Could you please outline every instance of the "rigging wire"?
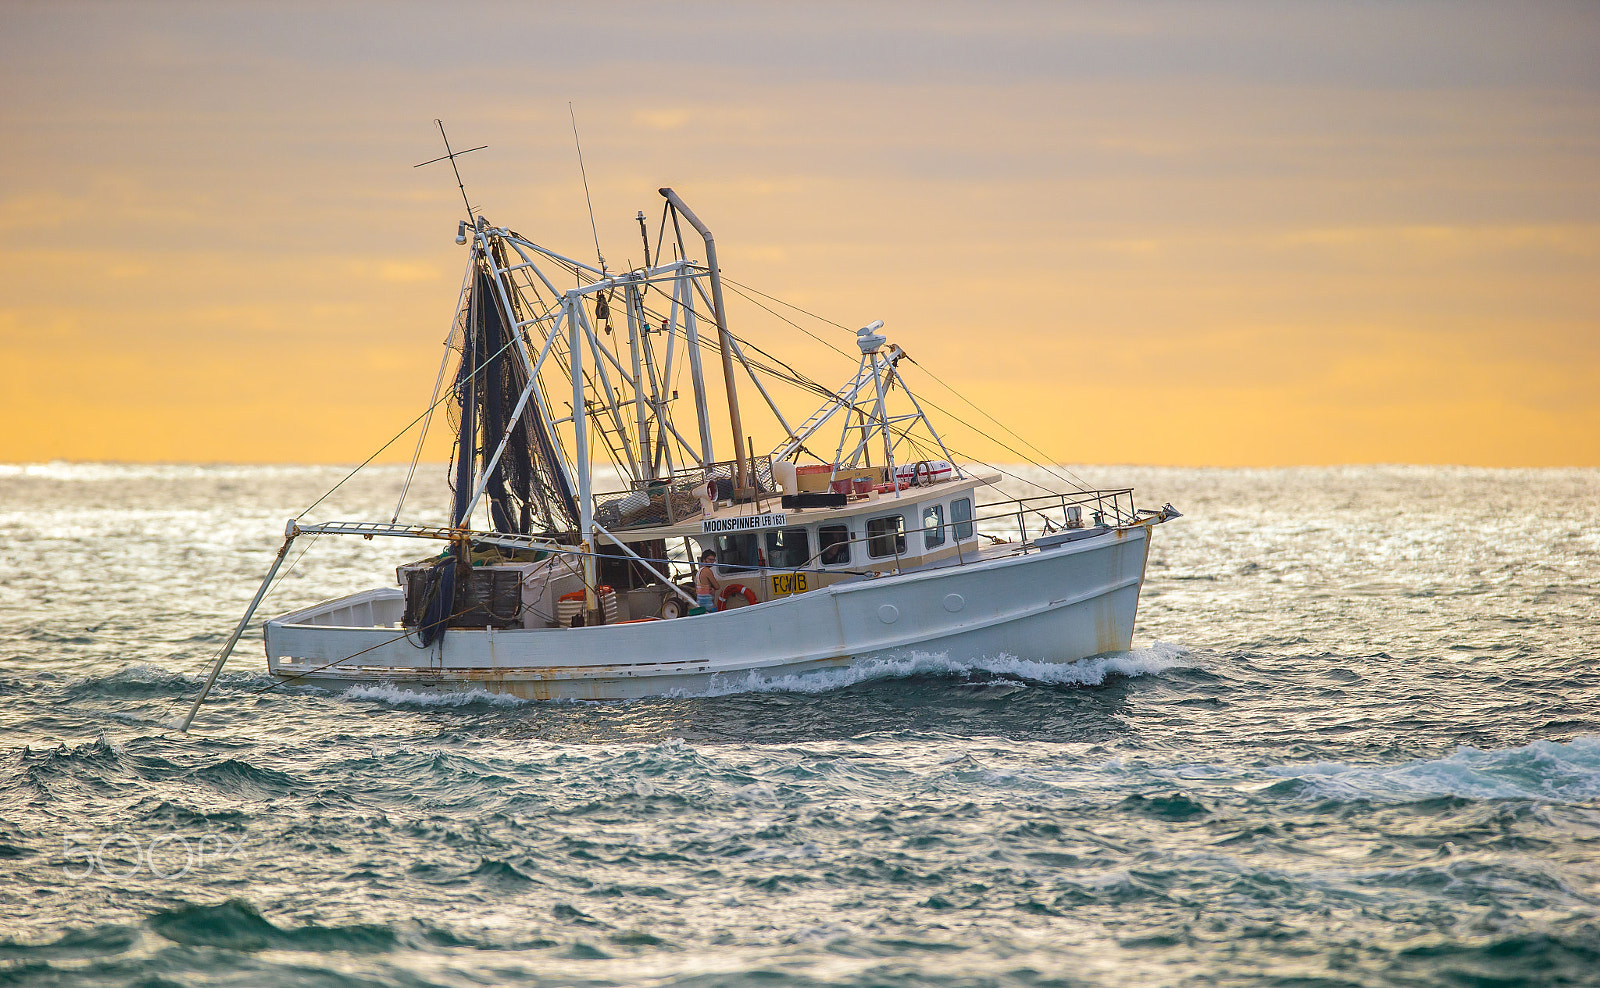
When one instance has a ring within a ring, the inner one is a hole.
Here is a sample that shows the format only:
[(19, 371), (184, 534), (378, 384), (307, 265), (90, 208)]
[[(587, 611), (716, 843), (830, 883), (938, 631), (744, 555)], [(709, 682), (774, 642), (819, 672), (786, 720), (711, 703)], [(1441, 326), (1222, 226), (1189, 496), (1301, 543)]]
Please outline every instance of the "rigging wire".
[[(986, 461), (967, 452), (944, 444), (944, 448), (952, 454), (976, 465), (986, 467), (1023, 484), (1048, 491), (1050, 489), (1043, 485), (1014, 473), (996, 464)], [(915, 447), (916, 441), (906, 428), (890, 424), (888, 428), (890, 432), (908, 441)], [(1080, 488), (1081, 492), (1091, 488)], [(1030, 464), (1037, 467), (1039, 464)]]
[[(784, 381), (823, 397), (832, 397), (834, 391), (795, 369), (780, 358), (763, 349), (748, 339), (730, 331), (730, 334), (740, 346), (752, 349), (783, 369), (783, 373), (757, 362), (752, 362), (754, 367), (775, 380)], [(598, 280), (569, 262), (551, 258), (552, 262), (573, 275), (580, 287)], [(849, 354), (835, 347), (779, 314), (747, 297), (749, 301), (845, 357), (852, 359)], [(680, 300), (679, 305), (694, 314), (698, 319), (710, 322), (716, 322), (695, 306), (692, 300)], [(705, 337), (699, 337), (699, 344), (702, 351), (720, 355), (720, 343)], [(666, 314), (641, 302), (641, 309), (653, 319), (664, 318)], [(657, 285), (651, 285), (661, 294), (666, 298), (666, 293)]]
[[(1062, 476), (1048, 466), (1037, 461), (1033, 458), (980, 429), (971, 423), (966, 421), (923, 395), (921, 400), (940, 413), (965, 426), (972, 431), (1016, 456), (1021, 458), (1030, 465), (1042, 470), (1059, 480), (1065, 482), (1079, 490), (1088, 490), (1092, 487), (1072, 473), (1072, 480)], [(1000, 468), (981, 460), (974, 460), (998, 470)], [(962, 452), (960, 455), (965, 456), (970, 455)]]
[[(457, 389), (453, 388), (436, 400), (422, 413), (417, 416), (398, 433), (386, 442), (315, 501), (296, 516), (294, 520), (298, 521), (324, 501), (370, 463), (379, 455), (401, 438), (433, 411), (440, 404), (455, 395)], [(515, 337), (482, 362), (473, 372), (474, 377), (515, 342)]]
[[(776, 364), (777, 368), (758, 361), (745, 361), (753, 371), (759, 371), (772, 380), (787, 383), (827, 399), (836, 399), (836, 393), (745, 338), (730, 333), (741, 347), (747, 347)], [(834, 346), (788, 318), (755, 300), (747, 292), (761, 297), (827, 324), (849, 332), (848, 327), (776, 297), (729, 279), (723, 280), (734, 286), (736, 293), (769, 314), (793, 327), (842, 356), (849, 357), (848, 353)], [(981, 428), (925, 397), (924, 401), (936, 410), (1015, 456), (1052, 476), (1081, 490), (1089, 489), (1090, 485), (1062, 466), (1068, 476), (1064, 476), (1051, 467), (985, 431)], [(438, 404), (448, 397), (449, 393), (431, 403), (427, 410), (415, 419), (393, 438), (387, 442), (302, 512), (297, 520), (322, 502), (420, 421), (429, 417)], [(1044, 451), (1002, 423), (940, 378), (908, 356), (916, 366), (942, 387), (1010, 434), (1020, 442), (1043, 456), (1048, 456)], [(583, 285), (586, 273), (575, 264), (551, 258), (553, 263), (568, 270), (579, 284)], [(720, 353), (720, 341), (714, 342), (702, 337), (698, 341), (700, 348), (707, 353)], [(621, 469), (623, 465), (611, 443), (607, 441), (605, 445), (614, 463)], [(981, 459), (975, 461), (1019, 480), (1023, 479)], [(485, 366), (516, 341), (514, 337), (480, 366)], [(651, 317), (662, 318), (662, 313), (641, 304), (641, 309)], [(680, 300), (680, 305), (699, 316), (692, 300)], [(591, 202), (590, 209), (592, 230), (596, 236), (597, 256), (600, 252), (597, 235), (594, 225)], [(593, 390), (593, 379), (585, 372), (586, 384)], [(566, 364), (559, 353), (554, 353), (558, 365)], [(577, 137), (574, 113), (573, 118), (575, 141)], [(624, 425), (621, 435), (626, 439), (627, 431)], [(579, 145), (580, 165), (581, 170), (581, 145)], [(601, 429), (601, 435), (605, 437), (605, 430)], [(534, 321), (543, 321), (541, 316)]]
[[(431, 421), (432, 414), (438, 404), (438, 398), (449, 360), (449, 339), (447, 339), (445, 349), (433, 389), (430, 402), (404, 482), (391, 521), (391, 525), (397, 522), (413, 480)], [(450, 338), (455, 336), (455, 326), (452, 326)]]
[[(906, 357), (930, 378), (943, 387), (953, 395), (961, 400), (1017, 439), (1021, 443), (1043, 456), (1049, 457), (1044, 451), (1001, 422), (989, 413), (971, 401), (913, 358)], [(1030, 464), (1046, 471), (1059, 479), (1066, 480), (1067, 478), (1055, 473), (1053, 469), (1001, 443), (965, 421), (934, 404), (935, 408), (965, 425), (1016, 455), (1023, 456)], [(1072, 480), (1080, 489), (1090, 490), (1092, 486), (1065, 466), (1059, 466)], [(933, 401), (925, 398), (931, 406)]]
[[(1064, 476), (1048, 465), (1019, 450), (924, 396), (921, 400), (937, 411), (1034, 467), (1079, 490), (1086, 490), (1092, 487), (1065, 467), (1060, 468), (1069, 476)], [(780, 360), (741, 337), (735, 336), (741, 345), (749, 347), (773, 360), (794, 374), (795, 378), (788, 378), (756, 363), (757, 367), (774, 379), (787, 381), (829, 398), (836, 398), (836, 393), (794, 370)], [(943, 387), (1010, 433), (1020, 442), (1033, 448), (1042, 456), (1048, 455), (1001, 423), (908, 355), (907, 359)], [(778, 313), (748, 297), (744, 296), (749, 301), (843, 356), (849, 357), (848, 353), (835, 347)], [(951, 450), (955, 453), (996, 470), (1007, 476), (1034, 486), (1038, 485), (964, 452)], [(847, 327), (750, 288), (755, 293), (840, 328)], [(716, 351), (716, 346), (702, 341), (706, 349)], [(746, 286), (736, 286), (736, 294), (745, 295), (739, 289)], [(724, 283), (731, 283), (731, 279), (724, 278)]]
[(842, 356), (848, 359), (853, 359), (849, 353), (837, 347), (791, 320), (745, 294), (742, 287), (724, 278), (725, 283), (732, 284), (735, 292), (745, 298), (753, 304), (808, 336)]
[[(1090, 485), (1066, 467), (1060, 467), (1068, 476), (1063, 476), (1050, 466), (1001, 442), (947, 410), (934, 405), (939, 411), (1036, 467), (1045, 471), (1058, 479), (1083, 489), (1089, 489)], [(913, 358), (906, 355), (908, 359), (938, 384), (1040, 456), (1048, 459), (1050, 455), (970, 400)], [(735, 286), (735, 291), (742, 295), (747, 291), (848, 332), (848, 327), (723, 276), (724, 283)], [(754, 304), (844, 356), (849, 355), (772, 310), (744, 296)]]
[[(939, 412), (966, 427), (981, 437), (993, 443), (1032, 466), (1042, 470), (1053, 477), (1079, 490), (1091, 489), (1089, 485), (1070, 471), (1066, 471), (1071, 478), (1063, 476), (1047, 465), (1038, 461), (1026, 453), (1017, 449), (929, 399), (925, 397), (922, 400)], [(824, 397), (836, 400), (836, 392), (828, 389), (819, 383), (789, 366), (781, 360), (740, 336), (730, 333), (741, 345), (749, 348), (769, 358), (789, 372), (788, 375), (777, 373), (773, 368), (765, 366), (758, 362), (752, 362), (755, 369), (759, 369), (770, 378), (795, 385)], [(745, 295), (738, 289), (745, 286), (737, 286), (735, 291), (757, 306), (775, 317), (780, 319), (843, 356), (849, 358), (849, 354), (806, 330), (802, 327), (778, 313)], [(1004, 470), (997, 466), (957, 450), (951, 451), (1010, 477), (1033, 486), (1040, 486), (1033, 482)], [(845, 328), (840, 324), (816, 315), (750, 288), (750, 291), (784, 305), (840, 328)], [(971, 405), (972, 403), (949, 385), (936, 377), (924, 367), (908, 356), (907, 359), (956, 396)], [(700, 343), (701, 347), (708, 352), (720, 353), (720, 344), (701, 338)], [(973, 406), (982, 414), (1006, 428), (1003, 423), (999, 423), (980, 408)], [(1022, 437), (1016, 436), (1019, 441), (1027, 443)], [(726, 284), (732, 280), (724, 278)], [(693, 308), (692, 302), (688, 307)]]
[(766, 294), (749, 286), (743, 285), (724, 275), (722, 279), (725, 284), (731, 284), (744, 289), (776, 303), (780, 304), (845, 331), (855, 333), (852, 329), (820, 315), (816, 314), (778, 298)]
[[(812, 392), (823, 397), (832, 397), (835, 392), (789, 365), (784, 361), (745, 338), (730, 331), (729, 335), (743, 348), (748, 348), (767, 358), (783, 369), (784, 373), (758, 361), (745, 361), (777, 381), (782, 381)], [(700, 348), (708, 353), (721, 354), (720, 342), (707, 337), (699, 337)], [(706, 315), (691, 303), (680, 303), (699, 319), (707, 319)], [(647, 310), (653, 316), (662, 316), (658, 310)]]
[[(763, 349), (746, 338), (729, 332), (740, 347), (753, 350), (782, 368), (782, 372), (758, 361), (745, 361), (755, 368), (774, 380), (785, 382), (825, 398), (833, 397), (834, 391), (795, 369), (780, 358)], [(573, 276), (580, 288), (599, 280), (570, 262), (551, 257), (551, 262)], [(720, 342), (706, 337), (699, 337), (699, 347), (703, 352), (720, 355)], [(679, 305), (702, 320), (713, 321), (690, 300), (680, 300)], [(665, 313), (658, 309), (652, 308), (641, 301), (641, 309), (652, 319), (665, 319)], [(836, 352), (848, 358), (847, 354), (794, 323), (790, 324)], [(787, 322), (783, 316), (751, 300), (747, 299), (772, 315)], [(665, 293), (657, 286), (652, 286), (665, 297)]]
[[(404, 639), (408, 639), (412, 630), (408, 627), (400, 635), (373, 645), (352, 654), (284, 679), (277, 680), (267, 686), (251, 692), (250, 696), (257, 696), (289, 684), (335, 665), (342, 663), (366, 653)], [(470, 605), (455, 613), (444, 618), (440, 623), (446, 623), (469, 612), (479, 604), (474, 600)]]
[[(1030, 465), (1079, 490), (1091, 489), (1091, 485), (1065, 466), (1048, 464), (1049, 454), (1009, 426), (999, 420), (913, 358), (907, 358), (949, 393), (990, 421), (1042, 459), (1014, 447), (929, 399), (922, 399), (938, 411)], [(844, 357), (852, 360), (851, 355), (751, 297), (755, 295), (849, 333), (849, 327), (723, 275), (722, 281), (747, 301)], [(796, 370), (780, 359), (743, 337), (731, 333), (741, 346), (754, 350), (780, 366), (788, 374), (780, 373), (758, 362), (750, 363), (773, 380), (786, 382), (826, 398), (834, 398), (835, 392)], [(701, 338), (701, 349), (711, 353), (720, 353), (720, 344)], [(562, 265), (570, 270), (582, 282), (584, 272), (570, 265)], [(691, 300), (679, 303), (690, 309), (695, 309)], [(645, 307), (654, 316), (659, 317), (661, 312)], [(668, 211), (663, 211), (663, 226)]]
[(580, 167), (580, 173), (582, 177), (591, 225), (598, 259), (603, 273), (606, 267), (605, 260), (601, 251), (598, 236), (583, 159), (572, 102), (569, 100), (569, 110)]

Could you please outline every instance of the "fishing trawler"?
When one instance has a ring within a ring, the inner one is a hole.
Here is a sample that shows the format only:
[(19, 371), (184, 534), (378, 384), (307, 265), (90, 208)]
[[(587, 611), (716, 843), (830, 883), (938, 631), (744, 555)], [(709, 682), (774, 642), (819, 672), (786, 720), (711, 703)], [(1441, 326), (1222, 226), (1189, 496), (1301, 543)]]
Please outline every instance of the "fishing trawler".
[[(627, 698), (765, 681), (918, 652), (1063, 663), (1130, 648), (1151, 533), (1177, 511), (1136, 509), (1132, 491), (1074, 489), (1008, 500), (992, 493), (1001, 473), (951, 453), (905, 373), (913, 361), (872, 322), (854, 333), (855, 373), (839, 387), (820, 384), (731, 330), (724, 301), (728, 284), (753, 302), (757, 295), (722, 277), (712, 233), (673, 189), (662, 188), (665, 204), (654, 246), (641, 210), (644, 266), (616, 273), (556, 252), (472, 212), (456, 229), (467, 267), (431, 410), (446, 408), (455, 433), (447, 527), (372, 521), (289, 522), (280, 551), (252, 605), (212, 669), (212, 681), (295, 541), (310, 534), (408, 539), (438, 547), (397, 568), (397, 585), (369, 589), (269, 619), (264, 632), (268, 669), (278, 680), (337, 689), (382, 683), (413, 690), (481, 690), (530, 698)], [(738, 391), (746, 379), (774, 418), (781, 441), (760, 455), (744, 426)], [(820, 403), (805, 419), (788, 418), (772, 395), (776, 381), (809, 393)], [(705, 602), (689, 582), (705, 550), (714, 551), (714, 598)], [(713, 384), (724, 392), (730, 433), (720, 454), (713, 437)], [(693, 415), (681, 415), (675, 383), (688, 373)], [(597, 490), (604, 456), (621, 489)], [(707, 381), (708, 361), (720, 363), (720, 382)]]

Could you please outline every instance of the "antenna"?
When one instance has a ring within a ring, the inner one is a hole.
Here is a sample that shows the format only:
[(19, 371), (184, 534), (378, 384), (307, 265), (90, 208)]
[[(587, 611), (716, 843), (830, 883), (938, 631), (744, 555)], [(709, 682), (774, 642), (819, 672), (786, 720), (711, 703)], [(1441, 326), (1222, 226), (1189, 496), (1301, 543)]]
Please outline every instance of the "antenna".
[(573, 104), (569, 100), (569, 115), (572, 121), (572, 125), (580, 166), (580, 172), (583, 182), (597, 255), (602, 271), (605, 272), (606, 264), (598, 240), (598, 236), (586, 174), (573, 108)]
[(447, 151), (446, 155), (415, 165), (414, 168), (419, 168), (439, 161), (449, 159), (454, 172), (470, 219), (476, 224), (472, 206), (468, 200), (455, 159), (460, 156), (478, 150), (485, 149), (489, 146), (480, 146), (460, 152), (455, 152), (451, 149), (441, 120), (436, 118), (435, 122), (439, 129)]
[(644, 265), (647, 270), (651, 266), (650, 253), (650, 247), (646, 223), (646, 217), (642, 210), (639, 210), (636, 218), (640, 227), (644, 250)]

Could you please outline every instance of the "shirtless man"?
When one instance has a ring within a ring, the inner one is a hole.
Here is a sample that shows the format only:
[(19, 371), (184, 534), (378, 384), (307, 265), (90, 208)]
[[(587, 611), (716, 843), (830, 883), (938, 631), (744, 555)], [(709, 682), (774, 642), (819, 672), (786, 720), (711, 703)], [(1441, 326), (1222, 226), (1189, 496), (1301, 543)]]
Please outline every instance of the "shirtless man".
[(722, 587), (712, 571), (717, 557), (715, 551), (708, 549), (702, 553), (700, 566), (697, 571), (695, 586), (698, 604), (709, 613), (717, 610), (715, 593)]

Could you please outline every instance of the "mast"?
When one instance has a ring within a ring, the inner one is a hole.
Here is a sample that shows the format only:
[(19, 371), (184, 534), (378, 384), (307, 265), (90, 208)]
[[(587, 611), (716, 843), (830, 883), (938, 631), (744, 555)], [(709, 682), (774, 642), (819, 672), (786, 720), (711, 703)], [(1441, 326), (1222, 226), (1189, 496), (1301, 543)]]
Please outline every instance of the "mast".
[(583, 554), (586, 622), (599, 606), (593, 589), (597, 581), (595, 558), (590, 550), (593, 544), (593, 520), (592, 487), (589, 465), (585, 394), (582, 351), (583, 329), (578, 318), (581, 301), (569, 292), (565, 298), (566, 315), (570, 335), (569, 354), (572, 385), (572, 416), (575, 441), (575, 471), (578, 484), (579, 547)]
[(689, 286), (690, 275), (681, 272), (675, 283), (675, 303), (681, 295), (687, 352), (696, 407), (702, 466), (709, 467), (714, 460), (714, 451), (709, 421), (696, 314)]
[(631, 283), (625, 286), (624, 294), (634, 388), (634, 399), (641, 480), (655, 480), (655, 464), (651, 448), (649, 416), (646, 410), (647, 399), (642, 375), (641, 346), (641, 321), (638, 310), (638, 295), (636, 286)]
[(727, 326), (723, 292), (714, 239), (710, 231), (671, 188), (660, 188), (659, 193), (702, 235), (705, 245), (712, 288), (713, 314), (717, 324), (736, 463), (735, 497), (748, 497), (753, 488), (745, 446), (745, 442), (736, 390), (733, 366), (733, 344)]
[(898, 480), (896, 476), (893, 454), (893, 439), (889, 426), (890, 422), (883, 379), (879, 364), (879, 353), (877, 348), (885, 339), (879, 335), (872, 335), (862, 341), (863, 348), (868, 340), (875, 340), (876, 344), (871, 352), (865, 354), (873, 363), (873, 376), (877, 398), (877, 413), (881, 429), (885, 455), (887, 478), (897, 500), (900, 496)]
[[(477, 444), (476, 343), (478, 335), (478, 313), (481, 301), (477, 276), (468, 306), (467, 319), (463, 327), (462, 356), (455, 386), (460, 408), (454, 495), (451, 520), (454, 527), (470, 527), (467, 515), (471, 505)], [(480, 254), (475, 246), (472, 262), (476, 268)]]
[(651, 340), (652, 330), (650, 320), (643, 301), (647, 287), (641, 286), (634, 294), (633, 300), (637, 309), (643, 358), (650, 389), (648, 402), (654, 421), (653, 449), (649, 477), (654, 479), (660, 476), (663, 467), (671, 475), (670, 442), (668, 434), (670, 429), (669, 412), (662, 403), (662, 379)]

